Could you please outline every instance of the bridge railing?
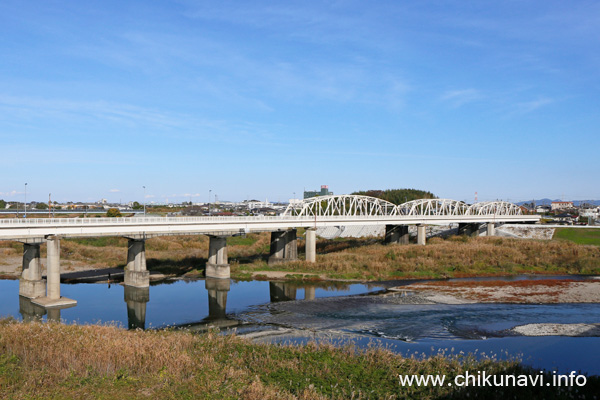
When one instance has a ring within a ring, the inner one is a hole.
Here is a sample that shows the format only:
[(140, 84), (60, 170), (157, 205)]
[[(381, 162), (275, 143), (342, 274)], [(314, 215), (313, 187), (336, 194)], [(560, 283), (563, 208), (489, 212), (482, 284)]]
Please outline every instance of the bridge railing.
[(0, 219), (0, 227), (53, 226), (87, 226), (110, 225), (144, 225), (157, 224), (161, 225), (176, 224), (206, 224), (224, 222), (250, 223), (264, 221), (305, 221), (303, 222), (330, 220), (350, 221), (365, 220), (365, 225), (368, 225), (368, 221), (396, 221), (400, 223), (404, 220), (422, 219), (427, 220), (444, 219), (457, 220), (461, 218), (478, 217), (501, 218), (506, 217), (517, 220), (518, 218), (529, 219), (525, 216), (478, 215), (452, 215), (448, 216), (440, 215), (427, 215), (423, 216), (405, 215), (367, 215), (345, 216), (251, 216), (218, 216), (196, 217), (141, 217), (119, 218), (58, 218)]

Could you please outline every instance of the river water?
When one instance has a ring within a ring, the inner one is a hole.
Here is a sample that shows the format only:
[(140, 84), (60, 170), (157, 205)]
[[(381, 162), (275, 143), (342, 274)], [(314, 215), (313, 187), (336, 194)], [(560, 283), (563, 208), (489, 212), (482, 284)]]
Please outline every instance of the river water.
[(517, 336), (507, 330), (516, 326), (533, 323), (600, 323), (600, 304), (523, 305), (519, 304), (419, 304), (419, 295), (408, 291), (379, 296), (392, 283), (370, 284), (336, 284), (308, 286), (262, 281), (176, 280), (154, 285), (147, 289), (135, 289), (116, 284), (61, 284), (61, 295), (78, 301), (77, 306), (60, 310), (47, 311), (18, 296), (18, 280), (0, 280), (0, 316), (26, 320), (60, 320), (66, 323), (111, 323), (127, 328), (160, 328), (170, 326), (182, 326), (201, 331), (212, 325), (244, 335), (256, 336), (255, 341), (303, 343), (312, 339), (351, 342), (361, 346), (379, 344), (406, 355), (445, 352), (470, 352), (501, 357), (520, 356), (525, 363), (536, 368), (554, 369), (563, 372), (574, 370), (596, 375), (600, 374), (600, 337), (565, 337), (557, 336), (529, 337)]

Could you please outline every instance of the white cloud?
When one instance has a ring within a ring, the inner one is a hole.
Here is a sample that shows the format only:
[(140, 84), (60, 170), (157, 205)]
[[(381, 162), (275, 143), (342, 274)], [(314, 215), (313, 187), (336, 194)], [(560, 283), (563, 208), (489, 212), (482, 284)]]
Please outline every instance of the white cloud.
[(112, 193), (118, 193), (121, 191), (118, 189), (110, 189), (109, 192)]

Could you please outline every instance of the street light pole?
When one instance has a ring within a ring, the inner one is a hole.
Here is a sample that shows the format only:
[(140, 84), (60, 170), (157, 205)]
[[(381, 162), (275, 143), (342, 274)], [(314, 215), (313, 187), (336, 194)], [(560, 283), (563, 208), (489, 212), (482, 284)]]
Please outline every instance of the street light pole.
[(27, 187), (27, 183), (25, 183), (25, 192), (24, 209), (24, 218), (27, 218)]
[(208, 210), (208, 214), (210, 217), (210, 212), (211, 198), (211, 194), (212, 190), (210, 189), (209, 189)]
[(143, 186), (144, 192), (144, 216), (146, 216), (146, 188), (147, 187)]

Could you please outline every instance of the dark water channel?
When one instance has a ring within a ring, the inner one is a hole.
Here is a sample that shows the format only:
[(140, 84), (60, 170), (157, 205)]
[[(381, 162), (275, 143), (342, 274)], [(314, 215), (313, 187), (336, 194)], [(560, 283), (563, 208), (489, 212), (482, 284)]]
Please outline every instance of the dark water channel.
[(130, 328), (159, 328), (169, 326), (186, 326), (194, 330), (205, 330), (209, 325), (226, 329), (235, 329), (238, 334), (256, 334), (256, 341), (304, 343), (309, 340), (351, 341), (363, 347), (375, 342), (407, 355), (435, 353), (441, 349), (447, 352), (474, 352), (501, 357), (520, 355), (525, 363), (537, 368), (554, 369), (564, 372), (574, 370), (596, 375), (600, 374), (600, 337), (567, 337), (557, 336), (527, 337), (511, 334), (508, 329), (529, 323), (600, 323), (600, 304), (521, 305), (513, 304), (418, 304), (418, 295), (408, 292), (383, 296), (375, 295), (393, 284), (338, 284), (326, 286), (301, 286), (296, 284), (261, 281), (177, 280), (152, 286), (148, 289), (135, 289), (116, 284), (61, 284), (61, 295), (78, 301), (77, 306), (60, 310), (47, 311), (18, 296), (19, 282), (15, 280), (0, 280), (0, 315), (25, 320), (60, 320), (66, 323), (111, 323)]

